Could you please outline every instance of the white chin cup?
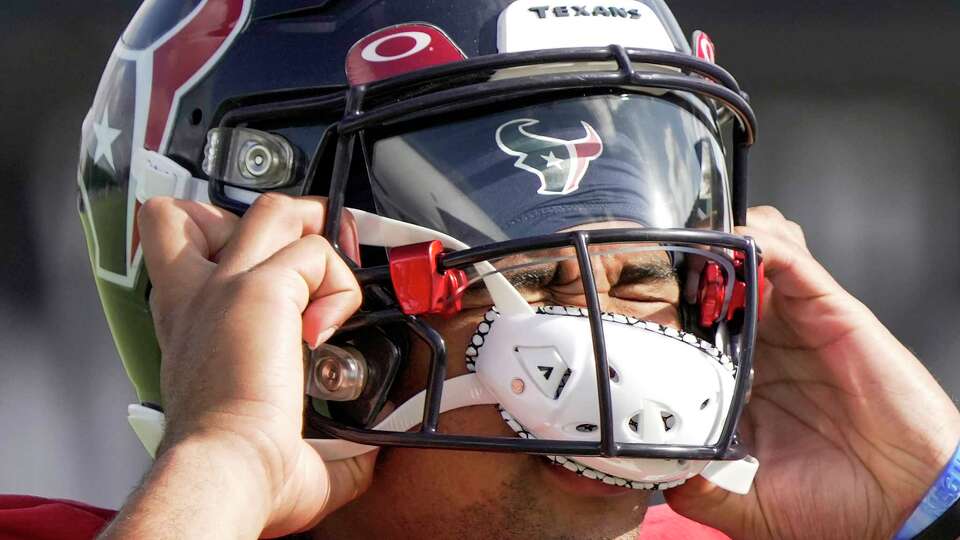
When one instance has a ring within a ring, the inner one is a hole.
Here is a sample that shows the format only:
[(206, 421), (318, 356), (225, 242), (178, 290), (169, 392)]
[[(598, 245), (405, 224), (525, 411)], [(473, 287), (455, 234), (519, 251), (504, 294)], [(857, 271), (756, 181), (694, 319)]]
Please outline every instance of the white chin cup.
[[(523, 436), (568, 441), (600, 441), (599, 404), (596, 367), (589, 321), (585, 308), (546, 306), (531, 314), (501, 315), (493, 309), (485, 315), (467, 351), (467, 363), (506, 412), (506, 422)], [(603, 328), (608, 360), (614, 435), (616, 442), (682, 445), (715, 445), (729, 410), (735, 383), (735, 367), (731, 360), (711, 344), (693, 335), (656, 323), (616, 314), (603, 314)], [(707, 461), (582, 457), (577, 456), (575, 462), (610, 476), (663, 488), (676, 485), (701, 472), (708, 477), (737, 477), (721, 486), (741, 493), (749, 489), (757, 463), (752, 458), (732, 469), (724, 462), (714, 462), (710, 469), (724, 474), (709, 474)]]

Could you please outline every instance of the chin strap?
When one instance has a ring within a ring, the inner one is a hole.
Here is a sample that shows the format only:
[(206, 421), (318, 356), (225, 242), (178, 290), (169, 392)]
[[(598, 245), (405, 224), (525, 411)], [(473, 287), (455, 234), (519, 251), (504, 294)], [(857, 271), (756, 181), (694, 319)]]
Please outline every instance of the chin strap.
[[(440, 413), (471, 406), (497, 404), (496, 399), (486, 389), (476, 374), (470, 373), (444, 381)], [(164, 413), (140, 404), (130, 404), (128, 408), (128, 421), (150, 456), (154, 458), (163, 435), (165, 424)], [(405, 432), (420, 424), (426, 399), (426, 391), (421, 391), (396, 409), (372, 429), (381, 431)], [(354, 457), (375, 450), (377, 447), (339, 439), (307, 439), (307, 441), (325, 461), (335, 461)]]
[[(478, 405), (489, 405), (498, 403), (495, 397), (488, 392), (476, 374), (470, 373), (444, 381), (441, 399), (440, 413), (444, 413), (448, 411)], [(405, 432), (420, 424), (425, 404), (426, 391), (422, 391), (404, 403), (372, 429), (380, 431)], [(334, 461), (354, 457), (376, 449), (375, 447), (338, 439), (307, 439), (307, 441), (325, 461)]]
[(748, 494), (759, 466), (759, 461), (752, 456), (748, 455), (738, 461), (710, 461), (699, 474), (712, 483), (725, 490), (742, 495)]
[(136, 434), (151, 458), (156, 458), (156, 452), (164, 434), (165, 424), (165, 417), (163, 413), (155, 409), (139, 404), (130, 404), (128, 407), (128, 422)]

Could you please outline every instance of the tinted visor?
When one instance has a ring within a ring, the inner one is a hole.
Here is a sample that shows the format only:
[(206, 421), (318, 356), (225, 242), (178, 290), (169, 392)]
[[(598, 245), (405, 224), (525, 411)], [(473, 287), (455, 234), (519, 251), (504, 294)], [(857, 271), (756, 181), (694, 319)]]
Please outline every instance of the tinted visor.
[(372, 187), (380, 214), (440, 231), (471, 245), (550, 233), (592, 223), (623, 220), (648, 228), (695, 228), (730, 231), (729, 183), (712, 109), (701, 100), (684, 93), (670, 92), (657, 96), (642, 94), (602, 95), (571, 98), (517, 108), (382, 138), (372, 143)]

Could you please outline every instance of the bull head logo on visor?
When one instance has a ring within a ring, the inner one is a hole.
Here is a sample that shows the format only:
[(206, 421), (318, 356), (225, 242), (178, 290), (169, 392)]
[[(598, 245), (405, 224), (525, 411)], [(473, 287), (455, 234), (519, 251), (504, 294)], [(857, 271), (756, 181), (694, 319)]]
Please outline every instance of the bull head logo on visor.
[(603, 143), (596, 131), (586, 122), (580, 121), (586, 133), (584, 137), (570, 141), (531, 133), (526, 129), (539, 123), (538, 120), (524, 118), (509, 121), (499, 126), (496, 132), (496, 141), (501, 150), (510, 155), (518, 158), (514, 163), (515, 167), (532, 173), (540, 179), (541, 186), (537, 193), (548, 195), (562, 195), (576, 191), (587, 170), (589, 162), (600, 156), (603, 150)]

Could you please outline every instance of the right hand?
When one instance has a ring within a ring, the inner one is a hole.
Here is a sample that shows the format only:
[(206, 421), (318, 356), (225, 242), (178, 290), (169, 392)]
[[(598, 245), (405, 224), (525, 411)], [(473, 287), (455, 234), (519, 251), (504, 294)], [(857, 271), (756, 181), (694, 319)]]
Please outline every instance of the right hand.
[[(260, 197), (242, 219), (210, 205), (167, 198), (150, 198), (138, 214), (145, 260), (153, 287), (150, 302), (162, 356), (162, 396), (168, 425), (157, 458), (183, 445), (198, 445), (224, 454), (224, 462), (236, 462), (236, 456), (244, 456), (250, 467), (232, 467), (231, 474), (250, 479), (243, 485), (260, 505), (242, 510), (258, 517), (263, 536), (279, 536), (310, 528), (329, 513), (362, 493), (371, 483), (376, 452), (326, 464), (302, 438), (304, 382), (302, 343), (315, 347), (324, 341), (360, 306), (361, 294), (352, 272), (319, 233), (324, 221), (325, 199), (266, 194)], [(340, 243), (350, 253), (356, 253), (356, 231), (347, 215)]]
[(756, 347), (756, 375), (752, 397), (741, 423), (741, 432), (761, 463), (752, 491), (743, 497), (720, 489), (699, 477), (665, 493), (668, 503), (681, 514), (724, 531), (733, 538), (769, 539), (890, 538), (913, 510), (954, 451), (960, 436), (960, 411), (915, 356), (894, 337), (867, 308), (842, 288), (811, 255), (800, 227), (769, 206), (749, 209), (747, 227), (739, 227), (737, 233), (755, 238), (762, 251), (768, 279), (764, 294), (762, 319)]

